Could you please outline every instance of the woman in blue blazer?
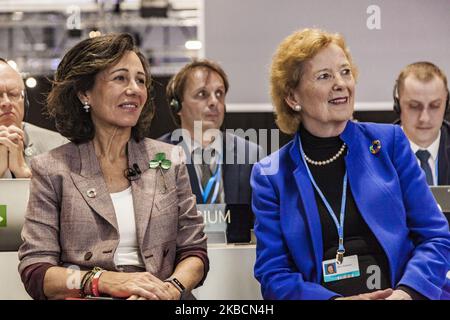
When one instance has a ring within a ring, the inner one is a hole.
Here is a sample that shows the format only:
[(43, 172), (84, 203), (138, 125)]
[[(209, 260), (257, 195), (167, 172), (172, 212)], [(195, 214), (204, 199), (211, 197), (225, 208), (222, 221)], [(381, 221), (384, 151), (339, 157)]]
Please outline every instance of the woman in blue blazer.
[(450, 235), (447, 221), (438, 208), (420, 168), (400, 127), (380, 124), (358, 123), (351, 121), (354, 104), (356, 70), (342, 36), (315, 29), (306, 29), (290, 35), (281, 43), (273, 59), (271, 71), (271, 93), (277, 116), (277, 123), (282, 131), (295, 135), (291, 142), (254, 166), (251, 181), (253, 192), (253, 209), (256, 215), (255, 232), (257, 239), (257, 252), (255, 275), (261, 285), (263, 297), (269, 299), (438, 299), (442, 296), (450, 253)]

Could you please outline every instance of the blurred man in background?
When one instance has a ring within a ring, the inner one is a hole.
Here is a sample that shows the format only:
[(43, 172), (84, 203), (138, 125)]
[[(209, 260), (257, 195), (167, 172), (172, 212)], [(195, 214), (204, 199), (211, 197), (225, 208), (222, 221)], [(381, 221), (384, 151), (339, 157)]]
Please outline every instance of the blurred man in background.
[(449, 92), (447, 84), (447, 78), (443, 71), (435, 65), (429, 62), (416, 62), (405, 67), (399, 75), (394, 88), (394, 109), (400, 117), (400, 123), (411, 144), (412, 149), (416, 156), (421, 167), (424, 171), (429, 185), (450, 185), (450, 124), (443, 119), (449, 108)]
[(197, 204), (212, 203), (250, 204), (251, 200), (250, 174), (253, 165), (262, 153), (262, 149), (255, 143), (246, 140), (234, 134), (226, 133), (221, 130), (226, 110), (225, 100), (229, 87), (227, 75), (217, 63), (205, 59), (196, 61), (186, 64), (170, 81), (166, 90), (166, 96), (174, 122), (183, 129), (168, 133), (159, 139), (164, 142), (181, 145), (185, 151), (187, 159), (187, 165), (193, 193), (197, 196)]
[(19, 73), (10, 66), (5, 60), (0, 58), (0, 178), (31, 178), (31, 172), (29, 164), (32, 157), (36, 155), (52, 149), (60, 145), (69, 141), (57, 133), (32, 125), (23, 121), (28, 107), (28, 103), (26, 95), (24, 83)]

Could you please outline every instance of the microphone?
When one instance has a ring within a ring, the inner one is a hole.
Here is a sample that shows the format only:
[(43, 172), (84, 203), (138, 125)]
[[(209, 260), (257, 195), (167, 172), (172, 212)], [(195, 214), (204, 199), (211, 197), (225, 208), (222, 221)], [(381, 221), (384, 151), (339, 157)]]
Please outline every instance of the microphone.
[(135, 163), (134, 162), (133, 167), (136, 172), (136, 173), (140, 175), (142, 173), (137, 163)]
[(137, 163), (134, 163), (130, 169), (130, 167), (126, 169), (125, 168), (124, 174), (125, 178), (129, 180), (130, 181), (136, 181), (134, 180), (140, 179), (141, 171)]

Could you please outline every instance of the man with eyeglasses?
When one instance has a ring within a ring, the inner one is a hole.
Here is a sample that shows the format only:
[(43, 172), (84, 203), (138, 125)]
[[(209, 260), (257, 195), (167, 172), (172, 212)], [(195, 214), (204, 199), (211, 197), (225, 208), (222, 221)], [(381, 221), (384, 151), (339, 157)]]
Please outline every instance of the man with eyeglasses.
[(36, 155), (52, 149), (60, 145), (69, 141), (57, 133), (24, 122), (25, 108), (26, 100), (24, 83), (19, 73), (12, 68), (4, 59), (0, 58), (0, 178), (31, 178), (31, 172), (29, 164), (32, 157)]

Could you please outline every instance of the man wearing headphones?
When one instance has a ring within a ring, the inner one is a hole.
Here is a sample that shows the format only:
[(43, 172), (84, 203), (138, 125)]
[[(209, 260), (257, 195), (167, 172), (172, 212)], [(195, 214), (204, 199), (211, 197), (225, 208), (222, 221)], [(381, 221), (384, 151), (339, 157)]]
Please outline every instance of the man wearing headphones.
[(429, 62), (416, 62), (405, 67), (399, 75), (394, 88), (394, 109), (400, 117), (400, 123), (410, 142), (411, 147), (417, 158), (420, 165), (424, 171), (429, 185), (450, 185), (450, 124), (443, 118), (449, 108), (449, 94), (446, 75), (435, 65)]
[(28, 103), (22, 78), (4, 59), (0, 58), (0, 178), (31, 178), (31, 172), (29, 164), (31, 157), (52, 149), (69, 141), (57, 133), (23, 122)]
[(229, 88), (228, 78), (222, 68), (215, 62), (205, 59), (191, 62), (184, 66), (170, 81), (166, 90), (166, 94), (172, 117), (177, 125), (182, 127), (159, 138), (159, 140), (169, 143), (181, 145), (186, 153), (187, 164), (192, 190), (196, 196), (198, 204), (211, 203), (250, 204), (251, 198), (250, 175), (253, 163), (258, 162), (258, 154), (262, 155), (262, 149), (256, 144), (230, 133), (221, 131), (225, 113), (225, 98)]

